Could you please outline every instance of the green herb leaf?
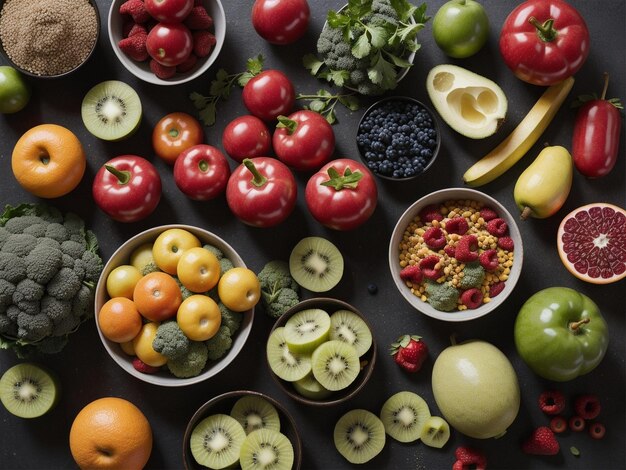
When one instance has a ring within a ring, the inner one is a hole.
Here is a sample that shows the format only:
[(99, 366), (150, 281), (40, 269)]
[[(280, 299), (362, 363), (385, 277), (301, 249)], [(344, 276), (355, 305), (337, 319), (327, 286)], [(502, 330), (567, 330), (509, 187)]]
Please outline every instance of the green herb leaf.
[(212, 126), (216, 121), (216, 102), (211, 102), (206, 105), (205, 109), (200, 109), (199, 116), (203, 123), (207, 126)]
[(330, 112), (326, 113), (325, 116), (326, 119), (329, 124), (332, 125), (337, 121), (336, 116), (334, 110), (330, 110)]
[(410, 68), (412, 65), (412, 63), (402, 58), (392, 54), (388, 53), (384, 54), (389, 58), (394, 65), (401, 68)]
[(309, 103), (308, 109), (320, 113), (324, 110), (326, 106), (326, 102), (325, 102), (321, 100), (314, 100)]
[(321, 88), (314, 94), (300, 94), (295, 97), (298, 100), (310, 101), (308, 108), (309, 110), (321, 113), (331, 125), (338, 121), (335, 112), (335, 107), (337, 103), (340, 103), (352, 111), (356, 110), (359, 107), (357, 98), (351, 94), (338, 94), (334, 95), (330, 92)]
[(348, 5), (346, 9), (351, 18), (356, 19), (360, 19), (371, 12), (373, 0), (349, 0)]
[(317, 75), (321, 67), (324, 66), (324, 62), (319, 59), (316, 55), (312, 54), (307, 54), (302, 58), (302, 62), (305, 68), (309, 70), (312, 75)]
[(354, 111), (358, 110), (360, 105), (359, 106), (358, 98), (352, 94), (348, 95), (339, 95), (338, 100), (341, 104), (347, 108), (352, 111)]
[(263, 54), (259, 54), (256, 58), (249, 58), (246, 63), (246, 70), (250, 73), (254, 75), (258, 75), (263, 70), (264, 58)]
[(379, 49), (383, 48), (387, 43), (389, 36), (388, 32), (385, 28), (381, 26), (377, 26), (371, 27), (367, 26), (366, 30), (370, 37), (370, 41), (373, 48)]
[(352, 47), (351, 51), (352, 55), (358, 59), (366, 57), (370, 54), (371, 49), (371, 45), (370, 41), (366, 32), (363, 32), (358, 38), (356, 42)]
[(397, 86), (397, 73), (395, 67), (383, 57), (380, 50), (374, 58), (371, 66), (368, 70), (368, 77), (373, 83), (379, 86), (384, 90), (391, 90)]

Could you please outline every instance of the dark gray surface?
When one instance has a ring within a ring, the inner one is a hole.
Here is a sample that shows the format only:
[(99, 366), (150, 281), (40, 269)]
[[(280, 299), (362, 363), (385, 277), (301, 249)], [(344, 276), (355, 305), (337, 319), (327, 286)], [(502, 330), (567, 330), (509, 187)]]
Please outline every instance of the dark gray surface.
[[(252, 334), (238, 359), (211, 381), (186, 388), (168, 389), (145, 384), (124, 373), (106, 354), (92, 321), (82, 326), (62, 353), (39, 360), (59, 373), (64, 390), (58, 407), (45, 417), (31, 421), (21, 420), (1, 409), (0, 468), (74, 468), (68, 445), (69, 428), (76, 413), (91, 400), (110, 395), (128, 399), (143, 409), (154, 431), (154, 448), (148, 467), (173, 469), (182, 467), (182, 439), (187, 419), (208, 399), (227, 390), (248, 389), (263, 391), (285, 403), (299, 426), (305, 449), (305, 469), (349, 468), (333, 447), (332, 432), (335, 421), (350, 408), (365, 408), (377, 413), (388, 396), (400, 390), (412, 390), (422, 395), (437, 414), (429, 380), (433, 361), (455, 332), (459, 338), (480, 338), (491, 342), (507, 353), (519, 376), (523, 403), (518, 417), (503, 439), (475, 441), (455, 432), (444, 449), (431, 449), (420, 443), (402, 445), (390, 439), (382, 453), (363, 468), (382, 469), (450, 469), (457, 445), (471, 445), (486, 451), (490, 468), (561, 468), (616, 469), (625, 467), (624, 282), (600, 287), (578, 281), (561, 266), (555, 247), (556, 230), (563, 215), (585, 203), (604, 201), (625, 207), (624, 125), (618, 165), (608, 177), (593, 182), (575, 174), (572, 191), (563, 209), (551, 219), (520, 222), (526, 253), (522, 275), (514, 294), (489, 317), (461, 324), (448, 324), (425, 317), (412, 310), (395, 289), (387, 265), (387, 243), (396, 220), (410, 203), (433, 190), (462, 185), (462, 173), (510, 132), (540, 96), (542, 89), (520, 82), (505, 67), (496, 47), (500, 26), (517, 1), (485, 1), (492, 29), (487, 47), (473, 58), (452, 62), (488, 76), (501, 85), (510, 100), (507, 121), (497, 135), (481, 141), (471, 141), (442, 126), (443, 142), (439, 158), (428, 174), (406, 185), (379, 180), (379, 206), (370, 222), (348, 234), (323, 229), (308, 215), (302, 192), (309, 174), (297, 174), (300, 192), (296, 210), (286, 223), (272, 229), (252, 229), (232, 217), (223, 198), (207, 203), (190, 202), (175, 188), (170, 168), (153, 158), (150, 139), (152, 127), (163, 114), (175, 111), (195, 112), (187, 96), (190, 91), (207, 92), (210, 80), (219, 66), (232, 72), (241, 71), (246, 59), (262, 52), (266, 57), (265, 67), (287, 71), (301, 93), (325, 87), (300, 66), (301, 55), (312, 50), (328, 9), (341, 7), (342, 1), (311, 0), (312, 18), (307, 36), (292, 46), (275, 47), (263, 42), (253, 31), (249, 17), (250, 1), (224, 1), (228, 23), (226, 43), (213, 70), (185, 86), (163, 87), (142, 83), (121, 68), (112, 51), (105, 31), (109, 2), (101, 0), (99, 6), (104, 28), (95, 54), (84, 68), (71, 77), (57, 80), (28, 80), (34, 90), (28, 108), (13, 116), (0, 116), (0, 203), (4, 205), (36, 200), (17, 185), (9, 167), (12, 148), (19, 136), (33, 125), (52, 122), (71, 128), (80, 138), (88, 152), (88, 170), (77, 191), (51, 202), (59, 208), (78, 212), (98, 234), (105, 260), (126, 238), (154, 225), (169, 223), (192, 223), (217, 233), (235, 247), (252, 270), (259, 270), (270, 258), (286, 259), (292, 246), (305, 235), (323, 235), (337, 244), (344, 254), (347, 269), (341, 284), (328, 294), (360, 307), (372, 323), (379, 346), (378, 364), (369, 385), (352, 401), (336, 408), (317, 410), (296, 405), (280, 392), (269, 376), (264, 359), (264, 344), (272, 322), (261, 313), (256, 316)], [(603, 362), (593, 373), (562, 385), (546, 381), (531, 373), (516, 353), (513, 343), (513, 323), (520, 306), (532, 293), (549, 286), (568, 286), (579, 290), (597, 301), (610, 327), (611, 344)], [(538, 153), (543, 141), (570, 147), (574, 112), (567, 106), (575, 95), (600, 89), (603, 71), (612, 73), (609, 94), (626, 98), (625, 30), (623, 24), (626, 11), (624, 0), (579, 0), (572, 2), (586, 18), (591, 34), (591, 53), (567, 102), (540, 141), (516, 167), (482, 189), (515, 212), (512, 191), (517, 177)], [(94, 206), (90, 191), (92, 178), (103, 161), (128, 152), (154, 159), (163, 180), (163, 199), (155, 214), (140, 223), (125, 225), (111, 221)], [(532, 457), (521, 453), (520, 442), (533, 428), (549, 422), (536, 405), (540, 391), (555, 388), (564, 391), (569, 398), (583, 392), (597, 393), (604, 407), (600, 420), (606, 424), (607, 434), (603, 441), (593, 441), (586, 433), (559, 436), (562, 451), (555, 457)], [(89, 135), (80, 121), (80, 101), (90, 87), (104, 79), (120, 79), (132, 85), (141, 95), (145, 113), (139, 132), (128, 141), (107, 144)], [(386, 346), (402, 333), (422, 334), (431, 349), (430, 360), (415, 377), (404, 374), (386, 354)], [(430, 67), (448, 61), (433, 43), (430, 24), (419, 36), (423, 45), (409, 74), (396, 91), (430, 104), (423, 81)], [(338, 112), (336, 157), (358, 158), (354, 137), (358, 120), (371, 100), (364, 99), (357, 113)], [(245, 112), (237, 89), (229, 101), (220, 103), (217, 125), (206, 130), (206, 142), (220, 146), (221, 131), (229, 120)], [(0, 352), (1, 372), (18, 361), (10, 352)], [(444, 0), (429, 1), (428, 14), (433, 15)], [(372, 281), (380, 287), (377, 295), (371, 296), (365, 287)], [(578, 459), (569, 452), (571, 445), (582, 451)]]

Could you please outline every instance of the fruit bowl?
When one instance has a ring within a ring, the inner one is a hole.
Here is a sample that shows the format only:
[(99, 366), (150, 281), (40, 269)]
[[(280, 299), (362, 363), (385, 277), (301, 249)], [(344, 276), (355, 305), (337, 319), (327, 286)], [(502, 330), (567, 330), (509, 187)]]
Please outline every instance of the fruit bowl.
[(232, 338), (232, 345), (225, 355), (215, 361), (209, 360), (200, 374), (196, 376), (187, 378), (177, 378), (165, 369), (153, 374), (140, 372), (134, 368), (132, 363), (133, 357), (124, 352), (120, 344), (106, 338), (97, 320), (101, 308), (109, 299), (107, 288), (107, 279), (110, 273), (118, 266), (129, 264), (131, 254), (139, 247), (145, 244), (154, 242), (161, 233), (169, 229), (183, 229), (195, 235), (202, 244), (210, 244), (222, 251), (224, 257), (229, 259), (235, 267), (246, 267), (245, 263), (235, 250), (225, 241), (212, 233), (200, 228), (186, 225), (165, 225), (151, 228), (134, 236), (120, 246), (113, 254), (105, 265), (96, 288), (95, 299), (95, 312), (96, 324), (101, 341), (111, 358), (124, 370), (140, 380), (157, 385), (171, 387), (184, 386), (202, 382), (216, 375), (230, 364), (241, 351), (245, 344), (251, 331), (254, 315), (254, 309), (241, 312), (242, 318), (241, 325)]
[(259, 399), (264, 400), (273, 406), (277, 413), (280, 423), (280, 432), (288, 438), (292, 445), (294, 454), (293, 469), (300, 469), (302, 461), (302, 445), (300, 436), (295, 421), (283, 405), (268, 395), (254, 391), (241, 390), (228, 392), (217, 396), (208, 401), (195, 412), (189, 421), (184, 434), (183, 443), (183, 461), (185, 470), (193, 470), (207, 468), (198, 464), (192, 454), (190, 446), (191, 436), (195, 427), (203, 420), (211, 415), (220, 414), (230, 415), (237, 401), (244, 397), (252, 397), (254, 400)]
[(371, 346), (358, 358), (360, 369), (357, 376), (351, 384), (345, 388), (333, 392), (324, 397), (318, 398), (307, 397), (298, 392), (293, 384), (281, 378), (273, 371), (266, 353), (269, 373), (281, 389), (291, 398), (299, 403), (312, 406), (325, 407), (331, 406), (346, 402), (360, 392), (372, 375), (376, 360), (377, 347), (371, 326), (364, 315), (352, 305), (337, 299), (320, 297), (305, 300), (294, 306), (277, 319), (271, 331), (270, 336), (279, 328), (284, 327), (288, 320), (299, 312), (310, 309), (322, 309), (330, 315), (339, 311), (348, 311), (360, 318), (371, 334)]
[(118, 47), (118, 43), (123, 39), (124, 15), (119, 13), (120, 7), (126, 0), (113, 0), (108, 14), (108, 30), (110, 42), (114, 52), (121, 63), (127, 70), (138, 78), (146, 82), (159, 85), (176, 85), (188, 82), (200, 76), (210, 68), (217, 58), (224, 43), (226, 32), (226, 20), (224, 10), (220, 0), (203, 0), (203, 5), (209, 15), (213, 20), (212, 31), (216, 39), (216, 43), (208, 56), (199, 58), (196, 64), (190, 70), (183, 73), (176, 73), (172, 78), (166, 79), (158, 78), (150, 69), (149, 60), (139, 62), (132, 59)]
[[(503, 303), (514, 288), (519, 278), (523, 262), (523, 247), (521, 235), (514, 218), (497, 200), (479, 191), (465, 188), (448, 188), (431, 193), (414, 202), (400, 217), (392, 233), (388, 253), (388, 260), (393, 280), (401, 294), (414, 308), (426, 315), (440, 320), (454, 322), (472, 320), (486, 315)], [(483, 235), (492, 243), (488, 248), (495, 251), (497, 255), (496, 264), (487, 268), (487, 259), (479, 257), (472, 261), (468, 251), (474, 251), (477, 255), (489, 250), (482, 249), (480, 244), (472, 249), (451, 250), (430, 248), (424, 244), (423, 235), (430, 236), (415, 222), (420, 213), (425, 220), (431, 219), (432, 209), (448, 201), (475, 202), (475, 206), (470, 207), (470, 213), (447, 214), (441, 218), (445, 224), (457, 215), (469, 218), (468, 229), (460, 235), (454, 236), (448, 235), (445, 227), (441, 230), (446, 238), (446, 243), (456, 245), (460, 239), (472, 234)], [(420, 265), (423, 270), (421, 282), (418, 278), (414, 284), (401, 278), (401, 257), (404, 249), (404, 262), (410, 259), (412, 264)], [(499, 236), (484, 232), (489, 222), (481, 224), (482, 214), (494, 220), (492, 231), (498, 226), (504, 232)], [(430, 294), (437, 305), (446, 309), (438, 309), (425, 300)], [(479, 205), (483, 209), (491, 208), (491, 216), (480, 212)], [(450, 273), (441, 272), (439, 278), (435, 273), (450, 266)], [(436, 267), (433, 261), (442, 262), (442, 266)], [(499, 245), (509, 248), (512, 243), (512, 249), (506, 251)], [(467, 297), (462, 294), (473, 290)], [(421, 229), (421, 234), (415, 233)], [(416, 290), (419, 296), (412, 292)], [(422, 249), (426, 251), (418, 253)]]

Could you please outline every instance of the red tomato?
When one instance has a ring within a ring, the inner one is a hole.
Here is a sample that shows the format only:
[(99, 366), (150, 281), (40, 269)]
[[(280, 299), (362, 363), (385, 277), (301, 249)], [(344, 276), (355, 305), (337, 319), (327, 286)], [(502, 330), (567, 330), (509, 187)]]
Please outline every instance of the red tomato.
[(180, 23), (158, 23), (149, 31), (146, 41), (146, 47), (149, 54), (155, 61), (165, 66), (173, 67), (182, 63), (189, 57), (193, 49), (193, 40), (191, 32), (187, 27)]
[(194, 0), (145, 0), (144, 3), (146, 9), (151, 16), (158, 21), (163, 22), (182, 22), (187, 17), (194, 5)]
[(349, 230), (359, 227), (371, 217), (377, 205), (377, 187), (373, 176), (367, 167), (360, 163), (350, 159), (337, 159), (326, 164), (310, 178), (306, 186), (305, 197), (308, 208), (315, 219), (325, 226), (337, 230)]
[(222, 144), (228, 155), (236, 161), (240, 163), (246, 158), (253, 158), (266, 155), (270, 152), (271, 144), (271, 136), (267, 127), (263, 121), (256, 117), (251, 115), (245, 115), (236, 118), (227, 125), (224, 130), (222, 136)]
[(193, 146), (203, 143), (204, 139), (204, 132), (202, 126), (198, 120), (189, 114), (180, 112), (177, 112), (168, 114), (159, 120), (153, 129), (152, 140), (153, 148), (157, 156), (161, 158), (170, 164), (174, 163), (181, 152)]
[(286, 75), (279, 71), (275, 70), (268, 70), (262, 72), (249, 80), (247, 84), (243, 87), (242, 96), (244, 104), (251, 114), (265, 121), (271, 121), (276, 119), (280, 115), (288, 114), (293, 108), (295, 101), (295, 91), (293, 85)]
[(230, 175), (230, 168), (227, 159), (219, 149), (209, 145), (201, 144), (182, 151), (174, 164), (173, 175), (175, 183), (180, 190), (191, 199), (198, 200), (207, 200), (215, 198), (224, 192)]
[(316, 112), (307, 110), (302, 110), (294, 113), (287, 117), (281, 116), (273, 137), (273, 146), (277, 157), (284, 163), (297, 170), (316, 170), (330, 159), (335, 147), (335, 137), (332, 127), (323, 116)]
[(256, 0), (252, 9), (252, 23), (254, 28), (259, 35), (270, 43), (280, 45), (290, 44), (304, 35), (309, 24), (310, 10), (307, 0)]
[(233, 213), (246, 224), (258, 227), (269, 227), (277, 225), (288, 217), (295, 207), (297, 195), (297, 188), (294, 176), (286, 165), (275, 159), (267, 157), (258, 157), (251, 159), (244, 159), (243, 164), (234, 170), (228, 182), (226, 190), (226, 197), (228, 205)]
[(556, 84), (573, 75), (581, 68), (588, 56), (590, 43), (589, 34), (585, 21), (574, 7), (562, 0), (529, 0), (519, 5), (509, 14), (502, 28), (499, 43), (501, 53), (507, 65), (517, 77), (526, 82), (543, 86)]

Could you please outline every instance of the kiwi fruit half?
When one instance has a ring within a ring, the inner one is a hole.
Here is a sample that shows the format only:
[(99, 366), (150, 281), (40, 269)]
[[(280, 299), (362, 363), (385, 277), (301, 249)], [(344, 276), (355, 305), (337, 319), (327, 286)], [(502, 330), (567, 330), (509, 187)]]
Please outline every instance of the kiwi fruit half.
[(331, 315), (330, 339), (342, 341), (354, 347), (359, 357), (366, 353), (372, 345), (372, 335), (370, 329), (360, 316), (355, 313), (348, 310), (338, 310)]
[(239, 459), (241, 447), (246, 438), (246, 434), (241, 424), (235, 419), (228, 415), (222, 414), (214, 414), (202, 420), (194, 427), (190, 439), (190, 448), (192, 455), (198, 464), (213, 469), (222, 469), (236, 464)]
[(14, 415), (23, 418), (36, 418), (42, 416), (52, 409), (58, 400), (59, 390), (57, 378), (51, 373), (33, 363), (22, 363), (9, 368), (0, 379), (0, 400), (7, 410)]
[(315, 378), (325, 388), (332, 391), (335, 391), (344, 389), (354, 382), (360, 371), (360, 361), (355, 349), (351, 346), (341, 341), (332, 340), (324, 343), (317, 348), (313, 353), (311, 358), (312, 366), (312, 371)]
[(326, 389), (316, 380), (312, 373), (299, 380), (294, 382), (293, 381), (293, 386), (297, 393), (306, 398), (314, 400), (322, 400), (332, 395), (332, 391)]
[(402, 391), (391, 396), (383, 405), (381, 410), (380, 417), (384, 425), (387, 434), (398, 441), (403, 443), (414, 442), (420, 438), (424, 424), (431, 415), (428, 405), (424, 399), (415, 393), (406, 391)]
[(351, 463), (356, 464), (362, 464), (368, 462), (381, 452), (385, 444), (386, 438), (384, 426), (382, 422), (375, 414), (363, 409), (355, 409), (344, 414), (335, 425), (333, 437), (335, 446), (339, 453)]
[(242, 470), (290, 470), (294, 462), (294, 453), (293, 446), (288, 438), (283, 434), (277, 431), (269, 429), (259, 429), (249, 434), (246, 438), (241, 448), (240, 459), (240, 463)]
[(249, 434), (258, 429), (265, 428), (280, 431), (280, 419), (277, 411), (273, 405), (265, 399), (261, 397), (253, 395), (246, 395), (237, 400), (231, 411), (230, 415), (238, 421), (243, 427), (246, 433)]
[(342, 278), (344, 267), (344, 262), (343, 257), (337, 247), (329, 241), (321, 237), (306, 237), (297, 243), (290, 254), (289, 263), (290, 274), (299, 285), (313, 292), (325, 292), (336, 286)]
[(300, 311), (296, 313), (287, 320), (285, 324), (285, 339), (290, 350), (295, 352), (312, 353), (317, 347), (328, 339), (331, 326), (331, 322), (329, 314), (325, 311), (317, 308), (313, 308)]
[(270, 335), (266, 347), (266, 352), (268, 363), (271, 369), (277, 376), (286, 381), (292, 382), (301, 379), (311, 372), (311, 355), (294, 353), (290, 351), (285, 338), (285, 327), (278, 327)]
[(429, 416), (422, 427), (420, 438), (423, 443), (431, 447), (440, 448), (444, 446), (450, 437), (450, 428), (448, 423), (442, 418), (438, 416)]
[(100, 83), (91, 88), (83, 99), (81, 107), (81, 116), (84, 124), (88, 131), (96, 137), (108, 141), (115, 141), (123, 139), (133, 134), (140, 124), (142, 115), (142, 107), (140, 99), (134, 89), (125, 83), (117, 80), (109, 80)]

